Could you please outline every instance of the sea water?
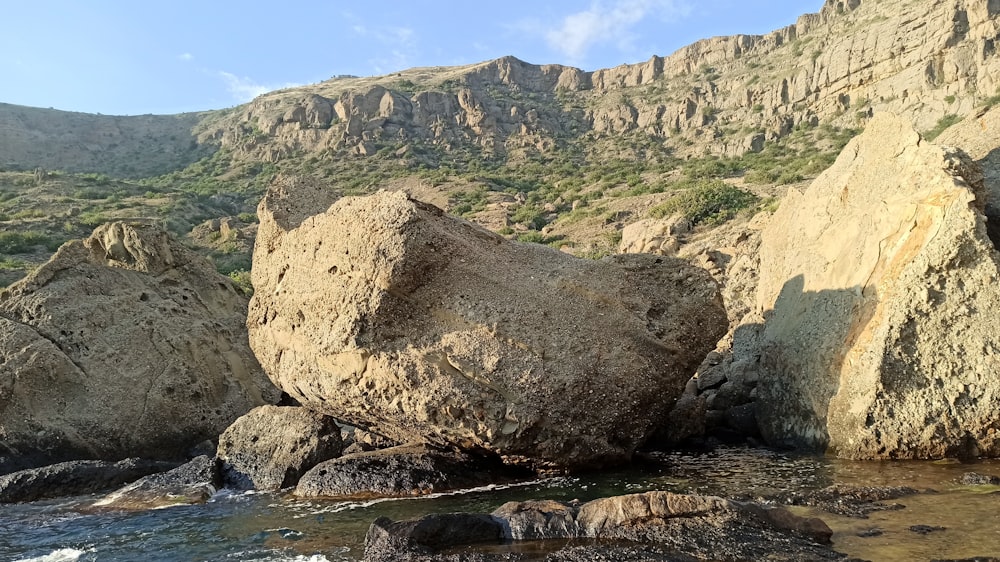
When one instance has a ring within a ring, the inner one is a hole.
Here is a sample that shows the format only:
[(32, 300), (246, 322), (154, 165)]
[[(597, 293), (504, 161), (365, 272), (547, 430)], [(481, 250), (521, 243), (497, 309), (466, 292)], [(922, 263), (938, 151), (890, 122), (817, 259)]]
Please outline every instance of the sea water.
[[(92, 508), (99, 495), (0, 506), (0, 560), (41, 562), (140, 561), (144, 562), (200, 560), (330, 562), (359, 560), (362, 556), (364, 536), (372, 520), (382, 515), (398, 520), (439, 512), (489, 512), (506, 502), (533, 499), (580, 500), (653, 490), (728, 496), (766, 496), (780, 492), (817, 490), (834, 484), (853, 486), (907, 486), (929, 492), (888, 501), (906, 508), (872, 513), (868, 519), (853, 519), (810, 508), (793, 508), (796, 513), (821, 517), (834, 531), (834, 548), (855, 557), (881, 561), (962, 558), (1000, 554), (1000, 487), (961, 486), (962, 473), (971, 471), (1000, 476), (1000, 463), (993, 461), (969, 465), (947, 462), (850, 462), (817, 457), (791, 455), (760, 449), (731, 448), (705, 453), (669, 453), (658, 455), (655, 462), (626, 470), (544, 479), (503, 486), (492, 486), (416, 498), (351, 502), (298, 499), (287, 493), (240, 493), (221, 491), (203, 505), (178, 506), (142, 512), (124, 512)], [(908, 529), (914, 525), (938, 526), (946, 529), (922, 535)]]

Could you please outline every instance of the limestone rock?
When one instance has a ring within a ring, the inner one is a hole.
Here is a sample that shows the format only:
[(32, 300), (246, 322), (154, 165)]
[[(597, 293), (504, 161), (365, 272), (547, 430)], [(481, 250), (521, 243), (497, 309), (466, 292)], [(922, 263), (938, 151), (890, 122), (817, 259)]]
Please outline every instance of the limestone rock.
[(235, 421), (220, 437), (217, 457), (220, 461), (223, 481), (227, 487), (239, 489), (274, 490), (296, 485), (302, 475), (319, 463), (340, 455), (342, 448), (340, 429), (333, 418), (300, 407), (267, 405), (256, 408)]
[(791, 190), (762, 236), (757, 306), (763, 328), (745, 331), (756, 344), (745, 347), (746, 358), (760, 362), (757, 414), (763, 436), (771, 442), (786, 442), (829, 451), (848, 458), (928, 458), (1000, 455), (995, 406), (1000, 394), (995, 374), (1000, 368), (1000, 321), (988, 312), (1000, 308), (998, 254), (987, 233), (982, 207), (982, 176), (962, 153), (929, 144), (899, 118), (877, 114), (863, 134), (850, 142), (832, 167), (815, 180), (804, 194)]
[(581, 260), (540, 245), (514, 243), (397, 192), (339, 199), (327, 209), (317, 209), (308, 192), (292, 190), (269, 193), (259, 208), (261, 223), (255, 249), (253, 278), (256, 289), (248, 321), (253, 348), (274, 382), (305, 406), (396, 440), (484, 450), (576, 467), (624, 462), (664, 417), (697, 364), (727, 326), (716, 285), (706, 273), (677, 259), (632, 255), (601, 261)]
[(277, 399), (279, 392), (266, 378), (249, 348), (243, 320), (247, 301), (227, 278), (216, 273), (212, 265), (155, 227), (118, 222), (99, 227), (88, 240), (67, 242), (47, 263), (0, 295), (0, 470), (82, 458), (115, 460), (130, 456), (180, 459), (188, 448), (206, 439), (214, 439), (228, 424), (254, 406)]
[(681, 215), (677, 215), (664, 219), (645, 219), (627, 225), (622, 231), (622, 237), (619, 247), (619, 253), (645, 253), (663, 255), (674, 255), (680, 247), (681, 243), (680, 238), (691, 230), (691, 223)]

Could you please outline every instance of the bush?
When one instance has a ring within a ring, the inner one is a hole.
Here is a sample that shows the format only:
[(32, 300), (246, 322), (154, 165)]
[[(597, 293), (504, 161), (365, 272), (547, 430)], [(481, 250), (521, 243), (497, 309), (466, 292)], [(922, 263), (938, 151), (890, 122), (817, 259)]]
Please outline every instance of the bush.
[(50, 237), (41, 232), (31, 231), (25, 232), (0, 232), (0, 254), (18, 254), (30, 252), (38, 246), (48, 246), (53, 243)]
[(962, 120), (962, 117), (956, 114), (947, 114), (941, 117), (934, 127), (923, 134), (925, 140), (932, 141), (942, 133), (946, 129)]
[(668, 216), (679, 213), (693, 223), (720, 224), (732, 218), (740, 211), (757, 204), (758, 196), (718, 180), (708, 180), (678, 194), (650, 211), (650, 215), (656, 218)]

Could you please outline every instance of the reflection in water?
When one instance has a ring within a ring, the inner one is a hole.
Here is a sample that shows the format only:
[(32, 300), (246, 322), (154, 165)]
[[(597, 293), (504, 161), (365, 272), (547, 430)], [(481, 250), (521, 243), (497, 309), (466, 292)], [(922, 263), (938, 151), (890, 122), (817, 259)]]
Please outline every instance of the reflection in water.
[[(807, 492), (835, 484), (855, 486), (904, 486), (937, 492), (895, 499), (907, 509), (872, 513), (869, 519), (851, 519), (808, 508), (794, 508), (796, 512), (822, 517), (834, 530), (835, 548), (857, 558), (884, 561), (1000, 555), (1000, 496), (991, 494), (997, 487), (966, 487), (959, 484), (962, 473), (972, 470), (988, 474), (1000, 474), (1000, 463), (991, 461), (973, 465), (920, 462), (854, 462), (779, 453), (765, 450), (733, 448), (702, 454), (660, 453), (649, 464), (627, 470), (549, 479), (512, 486), (499, 486), (431, 497), (362, 502), (301, 500), (282, 494), (220, 493), (207, 505), (175, 507), (141, 513), (80, 511), (94, 501), (93, 497), (0, 507), (0, 560), (42, 559), (59, 551), (72, 554), (68, 560), (91, 561), (255, 560), (312, 562), (357, 560), (362, 553), (364, 535), (373, 519), (383, 515), (397, 520), (416, 517), (432, 512), (489, 512), (505, 502), (532, 499), (582, 500), (655, 489), (725, 496), (767, 496), (783, 492)], [(922, 535), (909, 530), (912, 525), (942, 526), (947, 529)]]

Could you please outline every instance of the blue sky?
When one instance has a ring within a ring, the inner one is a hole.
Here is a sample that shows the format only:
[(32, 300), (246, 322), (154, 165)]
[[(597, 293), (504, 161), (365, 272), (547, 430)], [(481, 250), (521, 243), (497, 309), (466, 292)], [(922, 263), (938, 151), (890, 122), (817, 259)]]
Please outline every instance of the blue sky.
[(4, 5), (4, 29), (0, 36), (0, 102), (108, 114), (172, 113), (229, 107), (244, 102), (265, 90), (321, 81), (338, 74), (377, 75), (415, 66), (460, 65), (512, 55), (532, 63), (560, 63), (591, 70), (646, 60), (653, 54), (666, 55), (700, 38), (740, 33), (759, 34), (793, 23), (803, 13), (819, 11), (823, 0), (637, 0), (461, 2), (446, 1), (366, 2), (183, 0), (114, 1), (108, 0), (22, 0)]

